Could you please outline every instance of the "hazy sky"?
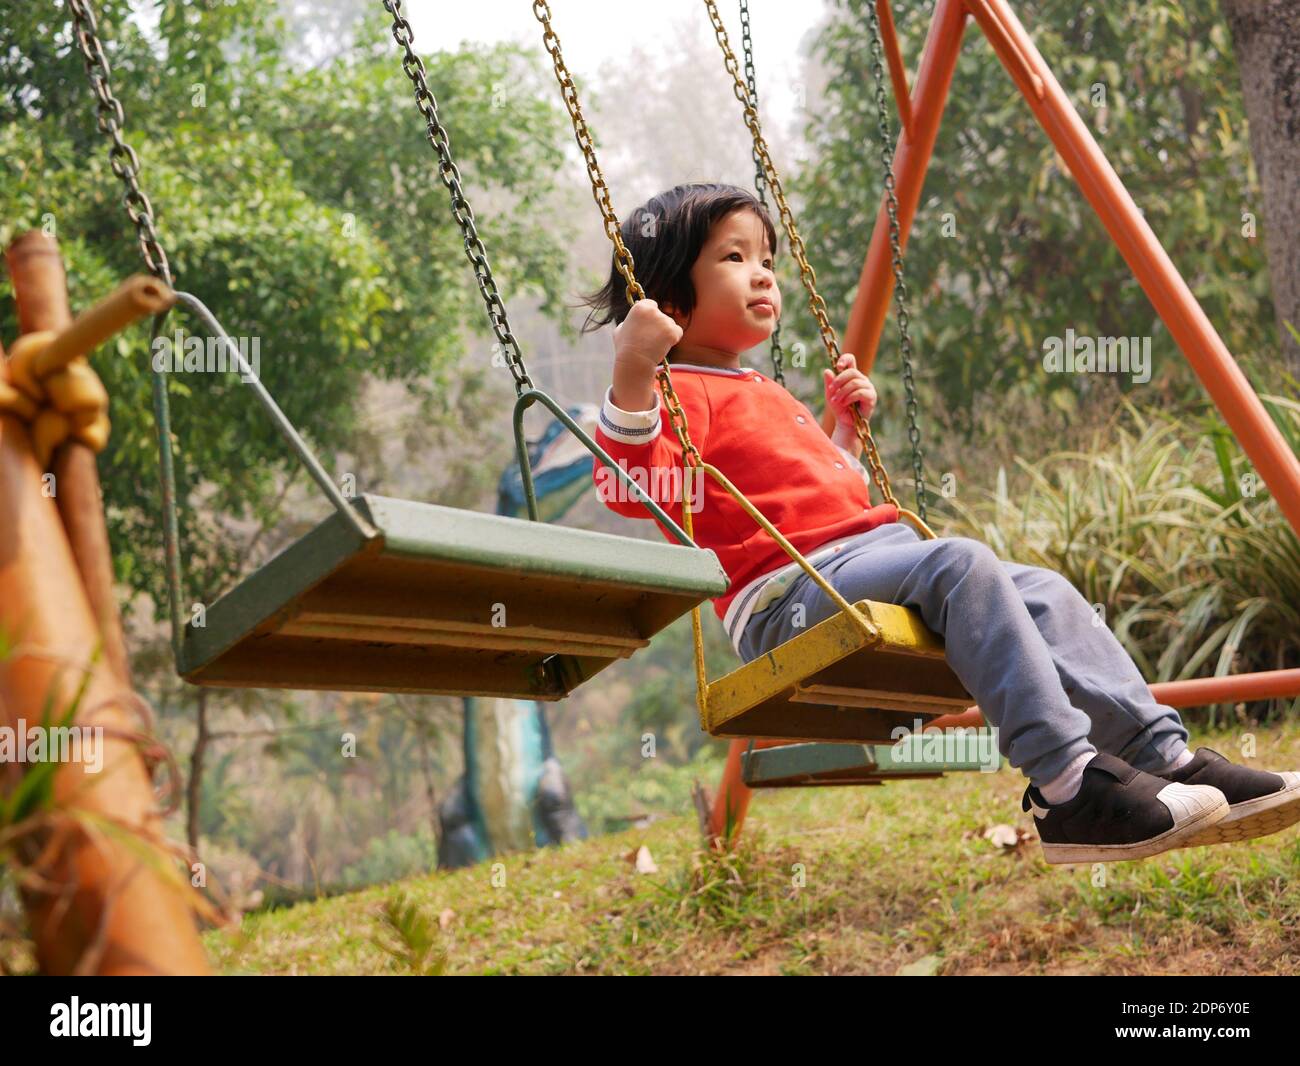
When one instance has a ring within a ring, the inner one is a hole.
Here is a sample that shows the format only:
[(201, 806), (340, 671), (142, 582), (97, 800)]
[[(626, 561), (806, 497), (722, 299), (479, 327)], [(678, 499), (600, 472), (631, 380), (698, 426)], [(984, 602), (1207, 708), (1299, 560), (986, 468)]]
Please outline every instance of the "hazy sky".
[[(566, 64), (578, 78), (594, 78), (601, 64), (617, 56), (619, 46), (632, 41), (646, 50), (668, 52), (684, 33), (702, 33), (713, 39), (704, 0), (656, 0), (652, 3), (634, 3), (629, 0), (550, 0), (552, 26), (561, 40)], [(749, 0), (758, 91), (766, 116), (786, 130), (795, 114), (797, 95), (790, 90), (802, 77), (798, 50), (804, 35), (820, 21), (825, 12), (824, 0)], [(540, 47), (542, 31), (527, 0), (478, 0), (474, 2), (445, 3), (434, 0), (407, 0), (403, 7), (413, 27), (417, 44), (425, 51), (453, 47), (462, 40), (488, 42), (510, 41)], [(738, 0), (719, 0), (718, 7), (737, 57), (741, 58), (741, 37)], [(719, 56), (717, 74), (724, 84), (726, 76)]]

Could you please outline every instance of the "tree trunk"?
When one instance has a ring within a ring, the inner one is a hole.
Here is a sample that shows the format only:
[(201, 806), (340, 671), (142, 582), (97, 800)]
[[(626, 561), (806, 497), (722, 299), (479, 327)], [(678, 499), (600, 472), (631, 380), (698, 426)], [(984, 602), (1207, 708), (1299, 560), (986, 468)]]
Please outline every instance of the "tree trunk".
[(429, 808), (435, 850), (441, 842), (441, 827), (430, 756), (428, 732), (422, 719), (417, 722), (417, 733), (420, 739), (421, 759), (421, 766)]
[(198, 732), (192, 753), (187, 793), (187, 839), (191, 849), (197, 852), (200, 830), (200, 816), (201, 784), (206, 748), (209, 742), (209, 734), (206, 718), (207, 689), (200, 688), (197, 695), (197, 718)]
[(1300, 344), (1285, 323), (1300, 331), (1300, 0), (1223, 0), (1223, 8), (1232, 34), (1248, 120), (1252, 153), (1262, 185), (1264, 234), (1282, 357), (1289, 372), (1300, 377)]

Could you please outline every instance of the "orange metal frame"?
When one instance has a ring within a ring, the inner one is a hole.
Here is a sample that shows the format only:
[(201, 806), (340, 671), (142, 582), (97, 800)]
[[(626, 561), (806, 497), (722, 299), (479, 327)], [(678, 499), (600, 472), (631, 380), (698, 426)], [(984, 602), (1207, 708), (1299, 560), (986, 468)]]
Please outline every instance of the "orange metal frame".
[[(1300, 532), (1300, 464), (1276, 426), (1006, 0), (937, 0), (913, 92), (909, 89), (888, 0), (877, 0), (886, 55), (901, 118), (894, 165), (901, 243), (906, 246), (969, 18), (977, 23), (1096, 212), (1180, 348), (1269, 489), (1293, 529)], [(856, 354), (858, 367), (868, 373), (874, 362), (893, 290), (888, 214), (883, 196), (841, 349)], [(1216, 702), (1300, 695), (1300, 669), (1151, 685), (1153, 697), (1175, 708)], [(747, 742), (738, 739), (732, 743), (709, 826), (716, 840), (722, 839), (730, 809), (734, 837), (740, 833), (752, 792), (740, 779), (740, 759)], [(983, 723), (977, 707), (962, 714), (933, 720), (932, 727)], [(830, 433), (835, 415), (827, 410), (822, 425)], [(756, 741), (756, 747), (780, 746), (786, 741)]]

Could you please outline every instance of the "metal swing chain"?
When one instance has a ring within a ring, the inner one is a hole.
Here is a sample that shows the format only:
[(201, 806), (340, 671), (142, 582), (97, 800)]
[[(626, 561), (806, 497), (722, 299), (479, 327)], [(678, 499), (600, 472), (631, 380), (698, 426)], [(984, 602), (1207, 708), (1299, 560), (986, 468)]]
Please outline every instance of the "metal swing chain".
[[(690, 439), (686, 418), (673, 388), (667, 361), (655, 369), (672, 425), (682, 447), (684, 474), (687, 466), (712, 475), (738, 504), (766, 531), (870, 641), (879, 639), (879, 629), (823, 577), (782, 534), (717, 468), (705, 463)], [(629, 304), (645, 295), (635, 278), (633, 259), (621, 240), (618, 220), (612, 209), (607, 188), (600, 170), (590, 134), (578, 101), (577, 92), (560, 52), (560, 42), (551, 25), (548, 0), (534, 0), (532, 11), (544, 28), (543, 42), (552, 60), (578, 143), (586, 161), (593, 194), (604, 218), (606, 231), (615, 248), (617, 267), (626, 280)], [(708, 684), (699, 605), (695, 605), (691, 611), (698, 705), (703, 723), (708, 721)], [(686, 504), (695, 491), (684, 482), (682, 488), (682, 512), (686, 535), (693, 538), (692, 507)], [(783, 210), (783, 222), (790, 216), (777, 178), (764, 149), (765, 171)], [(893, 503), (885, 475), (881, 467), (884, 494)], [(798, 233), (787, 223), (793, 244), (798, 242)], [(736, 78), (740, 94), (745, 92), (744, 84)], [(860, 432), (864, 423), (855, 407)], [(800, 264), (811, 275), (805, 257)], [(737, 69), (732, 55), (730, 70)]]
[[(748, 4), (748, 0), (739, 0), (745, 75), (749, 92), (756, 108), (758, 100)], [(771, 338), (771, 357), (774, 379), (783, 387), (787, 387), (783, 373), (783, 361), (784, 353), (780, 337), (781, 325), (777, 319)], [(756, 147), (751, 152), (755, 167), (755, 188), (760, 202), (764, 209), (768, 208), (762, 162)]]
[[(840, 352), (837, 336), (829, 320), (825, 303), (816, 288), (816, 275), (807, 258), (803, 242), (784, 194), (783, 187), (760, 129), (758, 116), (740, 71), (740, 66), (729, 44), (729, 39), (715, 0), (704, 0), (719, 45), (723, 53), (726, 70), (733, 77), (733, 92), (744, 108), (744, 120), (751, 133), (754, 145), (762, 164), (767, 183), (775, 198), (792, 253), (800, 269), (800, 278), (808, 294), (810, 309), (817, 321), (820, 335), (826, 350), (832, 371), (837, 372)], [(884, 501), (898, 505), (866, 419), (862, 417), (860, 408), (855, 404), (852, 410), (855, 429), (866, 454), (872, 477)]]
[(172, 288), (173, 283), (169, 263), (158, 236), (149, 199), (138, 183), (140, 164), (136, 153), (123, 138), (124, 112), (111, 87), (111, 73), (98, 33), (95, 15), (87, 0), (66, 0), (74, 21), (74, 37), (82, 56), (96, 101), (96, 117), (99, 131), (111, 141), (110, 160), (112, 170), (125, 187), (123, 202), (136, 231), (143, 258), (149, 271)]
[(489, 263), (486, 250), (477, 232), (474, 214), (462, 188), (460, 172), (451, 154), (448, 134), (440, 121), (436, 100), (428, 85), (423, 61), (413, 50), (413, 30), (401, 13), (401, 0), (383, 0), (383, 6), (393, 18), (392, 35), (403, 50), (402, 68), (413, 85), (416, 105), (425, 119), (427, 139), (438, 155), (440, 177), (451, 196), (451, 211), (461, 231), (466, 255), (470, 262), (495, 336), (514, 380), (517, 395), (534, 388), (515, 337)]
[[(139, 186), (139, 159), (121, 135), (124, 118), (123, 108), (111, 89), (111, 72), (99, 37), (95, 15), (88, 0), (67, 0), (74, 20), (74, 33), (97, 103), (97, 123), (100, 131), (111, 141), (111, 167), (126, 188), (124, 203), (129, 216), (136, 228), (143, 257), (150, 272), (175, 289), (168, 260), (158, 236), (149, 199)], [(177, 494), (166, 373), (155, 370), (152, 375), (153, 408), (159, 451), (165, 567), (167, 576), (173, 653), (179, 667), (181, 661), (184, 624), (181, 613), (182, 589), (179, 524), (176, 503)], [(300, 460), (336, 509), (362, 538), (375, 537), (376, 531), (339, 492), (322, 465), (254, 374), (250, 383), (254, 393)], [(195, 296), (177, 291), (176, 302), (194, 312), (223, 344), (236, 361), (243, 358), (214, 316)], [(166, 310), (154, 318), (153, 339), (158, 338)], [(250, 371), (245, 363), (240, 372)]]
[(906, 408), (909, 423), (908, 434), (911, 447), (917, 510), (923, 522), (927, 517), (920, 433), (917, 421), (918, 406), (911, 359), (912, 349), (909, 328), (908, 292), (905, 280), (898, 207), (895, 190), (893, 139), (891, 134), (882, 63), (882, 42), (878, 14), (874, 3), (870, 1), (867, 5), (873, 75), (881, 144), (881, 157), (891, 245), (895, 308), (905, 389), (907, 397)]
[[(605, 232), (614, 247), (615, 265), (627, 283), (625, 292), (629, 305), (646, 296), (635, 277), (633, 258), (622, 240), (619, 221), (613, 210), (609, 192), (598, 163), (591, 134), (582, 112), (575, 85), (562, 56), (560, 42), (551, 25), (548, 0), (534, 0), (533, 13), (544, 29), (543, 44), (551, 58), (566, 108), (570, 116), (578, 146), (583, 154), (594, 198), (603, 218)], [(702, 467), (703, 458), (690, 438), (686, 416), (673, 387), (667, 361), (657, 366), (656, 378), (660, 384), (671, 424), (682, 448), (684, 462), (693, 467)], [(692, 534), (689, 507), (683, 507), (687, 533)]]

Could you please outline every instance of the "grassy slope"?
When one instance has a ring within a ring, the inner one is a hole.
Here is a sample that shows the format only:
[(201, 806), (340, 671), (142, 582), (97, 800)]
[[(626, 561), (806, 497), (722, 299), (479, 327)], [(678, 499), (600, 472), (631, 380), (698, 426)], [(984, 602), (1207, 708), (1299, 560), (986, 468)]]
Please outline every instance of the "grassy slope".
[[(566, 847), (501, 857), (495, 888), (492, 863), (452, 873), (437, 873), (245, 919), (241, 930), (206, 934), (214, 965), (226, 973), (337, 974), (411, 972), (375, 946), (383, 900), (404, 892), (437, 928), (439, 914), (452, 910), (437, 940), (446, 951), (448, 973), (895, 973), (905, 966), (938, 973), (1300, 973), (1300, 827), (1244, 844), (1176, 851), (1150, 860), (1097, 867), (1048, 867), (1033, 836), (1016, 849), (999, 849), (982, 837), (983, 828), (1000, 823), (1030, 829), (1031, 817), (1019, 810), (1024, 778), (1006, 765), (995, 775), (971, 773), (873, 788), (776, 791), (756, 794), (740, 846), (731, 859), (719, 860), (700, 850), (693, 815)], [(1300, 768), (1300, 725), (1258, 734), (1257, 768)], [(1193, 738), (1240, 762), (1238, 732)], [(660, 872), (638, 875), (624, 856), (645, 844)], [(799, 863), (806, 883), (793, 887)]]

